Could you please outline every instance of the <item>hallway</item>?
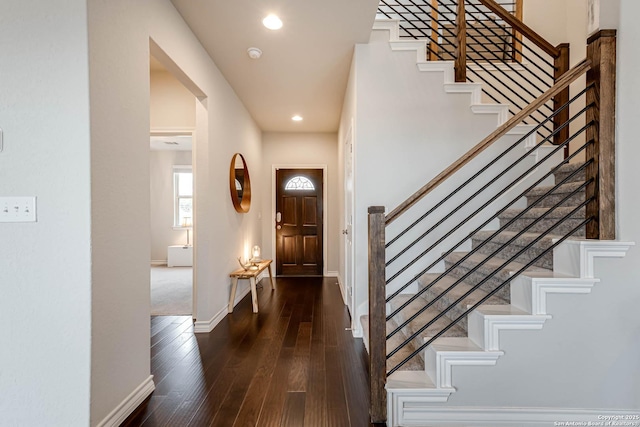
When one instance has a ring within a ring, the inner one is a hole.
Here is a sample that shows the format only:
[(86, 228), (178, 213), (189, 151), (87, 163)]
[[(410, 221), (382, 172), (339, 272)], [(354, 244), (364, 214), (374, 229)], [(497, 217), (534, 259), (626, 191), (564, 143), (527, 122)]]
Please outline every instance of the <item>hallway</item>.
[(151, 370), (157, 389), (122, 426), (288, 426), (369, 426), (368, 403), (367, 355), (361, 340), (354, 340), (348, 328), (350, 320), (335, 278), (278, 278), (274, 292), (267, 286), (258, 290), (260, 312), (254, 315), (251, 311), (250, 297), (246, 296), (226, 318), (210, 334), (194, 334), (190, 316), (154, 316), (151, 322)]

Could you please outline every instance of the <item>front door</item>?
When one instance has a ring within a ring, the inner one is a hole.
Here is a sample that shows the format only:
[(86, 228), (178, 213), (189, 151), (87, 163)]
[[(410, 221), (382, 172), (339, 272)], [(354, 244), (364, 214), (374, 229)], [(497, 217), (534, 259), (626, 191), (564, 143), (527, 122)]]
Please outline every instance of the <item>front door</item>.
[(277, 169), (276, 174), (276, 275), (323, 275), (323, 169)]

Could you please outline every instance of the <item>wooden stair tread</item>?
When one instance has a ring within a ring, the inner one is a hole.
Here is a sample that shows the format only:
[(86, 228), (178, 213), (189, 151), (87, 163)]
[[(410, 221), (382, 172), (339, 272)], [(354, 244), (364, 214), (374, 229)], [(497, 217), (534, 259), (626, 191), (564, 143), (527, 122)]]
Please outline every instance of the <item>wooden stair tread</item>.
[[(562, 219), (572, 211), (576, 207), (559, 206), (547, 215), (544, 219)], [(540, 217), (550, 209), (548, 208), (532, 208), (525, 213), (521, 218), (526, 219), (535, 219)], [(522, 212), (525, 209), (508, 209), (499, 215), (500, 219), (512, 219)], [(583, 207), (570, 216), (569, 218), (576, 219), (585, 219), (585, 209)]]
[[(465, 260), (464, 263), (469, 264), (474, 266), (479, 264), (486, 259), (489, 258), (478, 270), (489, 270), (492, 272), (499, 269), (502, 272), (507, 274), (518, 271), (526, 265), (515, 261), (502, 266), (506, 260), (494, 257), (488, 257), (484, 254), (475, 253)], [(447, 257), (449, 262), (456, 262), (463, 258), (469, 252), (454, 252)], [(549, 270), (539, 267), (531, 267), (526, 270), (537, 271), (547, 271)]]
[[(519, 236), (512, 242), (509, 244), (523, 247), (531, 244), (534, 240), (540, 236), (540, 233), (525, 232)], [(490, 241), (493, 242), (503, 244), (507, 242), (518, 234), (518, 232), (506, 230), (495, 235)], [(486, 240), (493, 235), (495, 231), (488, 230), (477, 232), (471, 239), (481, 242)], [(538, 245), (549, 247), (551, 245), (553, 240), (562, 237), (558, 235), (549, 234), (542, 237), (542, 239), (535, 244)]]
[[(549, 194), (568, 194), (573, 192), (579, 188), (585, 182), (578, 181), (573, 182), (568, 182), (560, 185), (554, 190)], [(542, 186), (536, 187), (531, 190), (527, 192), (526, 197), (538, 197), (543, 196), (550, 191), (556, 186), (552, 185), (550, 186)]]

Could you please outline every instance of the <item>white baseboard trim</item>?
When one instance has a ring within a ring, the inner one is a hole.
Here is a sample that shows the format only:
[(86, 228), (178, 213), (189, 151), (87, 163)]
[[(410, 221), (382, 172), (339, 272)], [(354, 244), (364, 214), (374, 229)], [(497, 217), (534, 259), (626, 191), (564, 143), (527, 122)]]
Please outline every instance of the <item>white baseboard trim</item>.
[[(228, 308), (226, 304), (224, 307), (209, 320), (200, 321), (196, 320), (194, 324), (194, 333), (208, 333), (212, 331), (215, 327), (228, 313)], [(234, 303), (234, 308), (238, 303), (239, 301), (243, 299), (246, 295), (250, 293), (250, 285), (245, 289), (238, 289)]]
[[(209, 320), (201, 321), (196, 320), (194, 324), (194, 333), (210, 333), (215, 327), (228, 313), (228, 307), (226, 306)], [(234, 307), (247, 295), (250, 293), (250, 287), (247, 280), (247, 284), (245, 289), (242, 289), (239, 282), (237, 293), (234, 303)], [(267, 282), (263, 284), (263, 288), (271, 290), (268, 280), (269, 276), (268, 271), (264, 271), (258, 275), (257, 280), (259, 284), (261, 280), (266, 278)]]
[(101, 422), (97, 424), (97, 427), (117, 427), (121, 425), (128, 416), (132, 414), (135, 410), (155, 389), (155, 385), (153, 381), (153, 375), (150, 375), (105, 418)]
[(330, 272), (337, 274), (334, 276), (326, 276), (329, 277), (336, 277), (341, 294), (342, 298), (344, 304), (347, 305), (346, 293), (343, 284), (342, 278), (341, 278), (339, 273), (337, 272)]
[(194, 333), (208, 333), (212, 331), (215, 327), (228, 313), (228, 309), (226, 306), (210, 319), (205, 321), (201, 321), (197, 320), (194, 323)]
[(326, 277), (335, 277), (339, 278), (339, 272), (335, 271), (327, 271)]
[[(493, 427), (497, 426), (512, 427), (516, 426), (537, 427), (595, 425), (617, 425), (606, 422), (630, 421), (624, 417), (639, 414), (639, 410), (593, 410), (554, 408), (495, 408), (451, 407), (444, 408), (430, 407), (422, 407), (418, 404), (405, 407), (401, 413), (389, 414), (389, 427), (405, 426), (436, 427), (446, 426), (461, 427)], [(637, 424), (638, 421), (631, 421)]]
[(158, 266), (167, 265), (167, 260), (151, 260), (151, 266)]

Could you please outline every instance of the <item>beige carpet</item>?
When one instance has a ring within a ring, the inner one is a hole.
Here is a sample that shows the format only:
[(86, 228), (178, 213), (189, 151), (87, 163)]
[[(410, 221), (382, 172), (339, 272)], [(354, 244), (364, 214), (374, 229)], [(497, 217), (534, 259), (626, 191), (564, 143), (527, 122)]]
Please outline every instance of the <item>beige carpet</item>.
[(192, 267), (179, 267), (153, 266), (151, 269), (151, 315), (192, 315)]

